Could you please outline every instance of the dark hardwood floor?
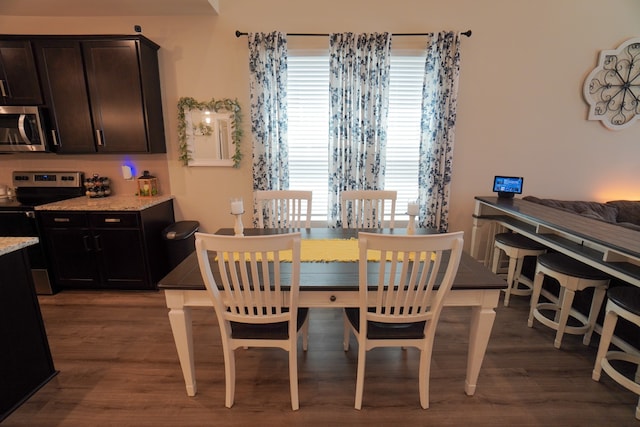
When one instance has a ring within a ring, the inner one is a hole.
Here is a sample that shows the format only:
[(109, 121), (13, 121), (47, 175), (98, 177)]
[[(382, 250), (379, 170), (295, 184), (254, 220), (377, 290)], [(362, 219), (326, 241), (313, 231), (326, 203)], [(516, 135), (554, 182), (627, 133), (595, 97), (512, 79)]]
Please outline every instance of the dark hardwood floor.
[(467, 356), (468, 309), (444, 308), (435, 343), (430, 386), (430, 410), (420, 410), (417, 386), (417, 350), (380, 349), (369, 352), (362, 412), (353, 409), (358, 345), (352, 340), (351, 351), (342, 351), (342, 319), (340, 310), (312, 310), (309, 352), (299, 354), (300, 411), (292, 412), (290, 405), (286, 352), (276, 350), (254, 349), (237, 350), (237, 380), (235, 404), (231, 409), (224, 408), (224, 375), (219, 333), (212, 310), (194, 309), (194, 336), (198, 394), (194, 397), (187, 396), (168, 320), (163, 292), (112, 292), (66, 291), (53, 296), (40, 296), (40, 301), (55, 365), (60, 373), (3, 422), (3, 426), (149, 426), (258, 425), (262, 426), (395, 425), (466, 426), (631, 426), (640, 425), (633, 416), (637, 397), (615, 383), (604, 373), (600, 382), (590, 380), (599, 336), (595, 335), (591, 347), (582, 346), (581, 337), (566, 335), (561, 350), (553, 348), (553, 331), (537, 323), (531, 328), (526, 327), (527, 299), (513, 296), (510, 307), (499, 306), (493, 332), (475, 395), (469, 398), (463, 391)]

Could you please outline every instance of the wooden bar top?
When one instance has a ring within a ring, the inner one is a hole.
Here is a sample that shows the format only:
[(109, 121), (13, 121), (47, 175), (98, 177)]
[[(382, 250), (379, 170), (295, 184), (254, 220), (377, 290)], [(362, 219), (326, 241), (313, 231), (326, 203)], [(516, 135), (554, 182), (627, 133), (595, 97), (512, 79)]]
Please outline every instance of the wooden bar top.
[(495, 209), (511, 216), (518, 217), (527, 221), (554, 228), (574, 236), (629, 255), (640, 259), (640, 231), (635, 230), (614, 224), (587, 217), (571, 212), (516, 198), (509, 199), (494, 197), (476, 197), (476, 199), (490, 206)]
[[(640, 232), (623, 226), (598, 220), (560, 209), (516, 198), (510, 199), (494, 197), (475, 197), (476, 203), (471, 254), (478, 259), (482, 245), (493, 241), (493, 236), (484, 235), (478, 221), (491, 221), (522, 234), (552, 249), (563, 253), (590, 265), (625, 282), (640, 286)], [(487, 255), (491, 255), (490, 251), (485, 250), (485, 265), (489, 265)]]

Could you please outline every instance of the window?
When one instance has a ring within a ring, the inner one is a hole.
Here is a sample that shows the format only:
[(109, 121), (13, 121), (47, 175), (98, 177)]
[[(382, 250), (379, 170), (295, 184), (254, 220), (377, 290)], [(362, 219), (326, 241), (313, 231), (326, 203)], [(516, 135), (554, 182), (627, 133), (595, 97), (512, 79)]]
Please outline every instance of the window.
[[(288, 59), (288, 130), (290, 189), (313, 189), (313, 221), (325, 221), (327, 214), (328, 188), (328, 168), (329, 56), (298, 55), (290, 51)], [(390, 77), (387, 158), (385, 181), (385, 189), (397, 190), (396, 218), (403, 220), (407, 201), (416, 199), (418, 195), (418, 164), (422, 87), (425, 57), (420, 55), (392, 55)]]

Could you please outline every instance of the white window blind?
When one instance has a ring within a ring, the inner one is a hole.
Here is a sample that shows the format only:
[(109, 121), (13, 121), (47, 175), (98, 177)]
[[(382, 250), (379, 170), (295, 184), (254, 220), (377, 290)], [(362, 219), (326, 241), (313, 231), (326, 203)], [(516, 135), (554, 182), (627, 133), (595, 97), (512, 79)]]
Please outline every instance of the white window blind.
[[(313, 221), (325, 221), (327, 217), (328, 185), (328, 160), (329, 56), (314, 56), (299, 54), (290, 51), (288, 61), (288, 128), (290, 189), (313, 190)], [(385, 180), (385, 190), (397, 190), (396, 218), (403, 219), (408, 200), (415, 200), (418, 195), (418, 162), (422, 87), (424, 68), (424, 56), (392, 55), (390, 76), (387, 157)]]

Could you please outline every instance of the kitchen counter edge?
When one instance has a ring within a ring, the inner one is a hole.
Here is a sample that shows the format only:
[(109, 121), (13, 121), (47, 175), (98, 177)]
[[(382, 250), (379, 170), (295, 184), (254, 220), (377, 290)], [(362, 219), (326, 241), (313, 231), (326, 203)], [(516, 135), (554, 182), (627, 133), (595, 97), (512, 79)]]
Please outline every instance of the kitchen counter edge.
[(101, 198), (97, 198), (79, 197), (37, 206), (36, 205), (35, 210), (42, 211), (140, 211), (173, 199), (174, 195), (164, 195), (152, 197), (141, 197), (135, 196), (117, 195)]
[(36, 237), (0, 237), (0, 256), (16, 251), (29, 246), (37, 244), (40, 240)]

